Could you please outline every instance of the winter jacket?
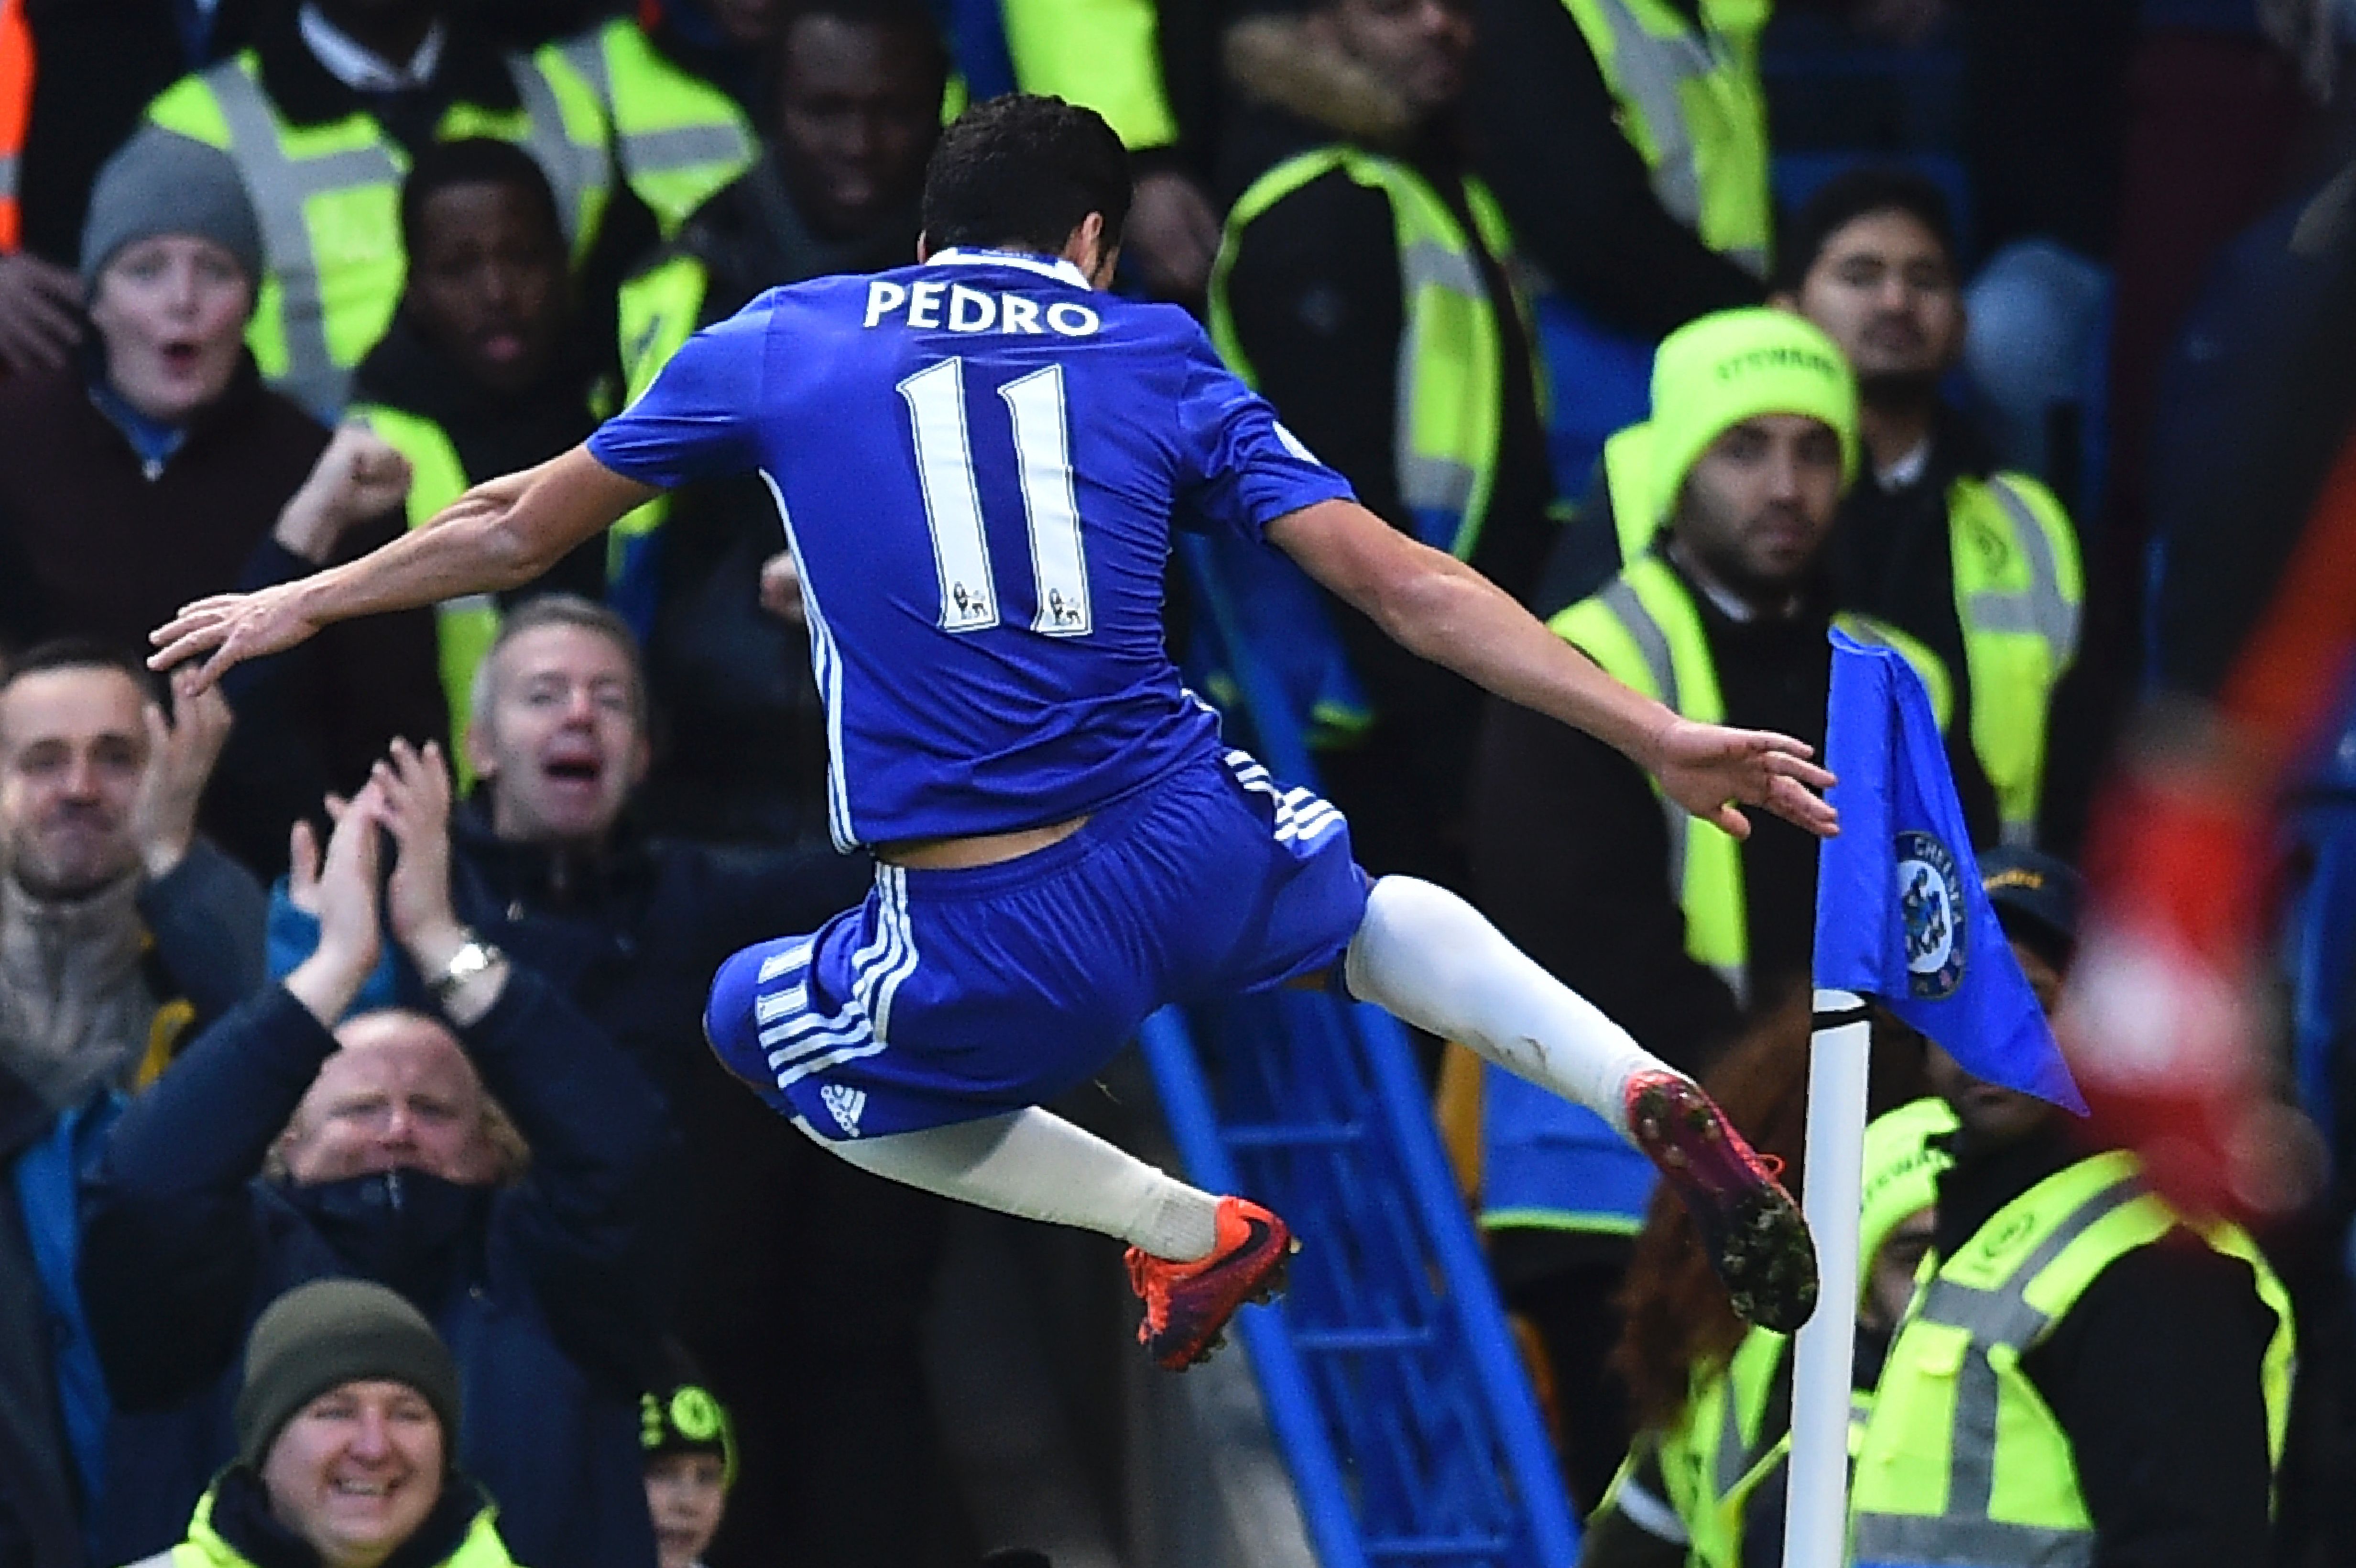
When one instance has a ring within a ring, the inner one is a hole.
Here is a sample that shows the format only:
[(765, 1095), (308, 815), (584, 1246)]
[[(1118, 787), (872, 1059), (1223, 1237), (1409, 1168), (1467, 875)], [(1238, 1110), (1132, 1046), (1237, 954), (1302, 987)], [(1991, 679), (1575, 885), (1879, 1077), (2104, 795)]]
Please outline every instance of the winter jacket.
[[(96, 994), (98, 976), (89, 976), (91, 993), (45, 1009), (49, 1021), (86, 1020), (69, 1029), (75, 1051), (101, 1059), (96, 1075), (44, 1073), (46, 1095), (8, 1066), (10, 1047), (0, 1043), (0, 1568), (77, 1568), (83, 1561), (86, 1501), (102, 1475), (108, 1406), (91, 1331), (73, 1277), (80, 1233), (77, 1183), (121, 1108), (123, 1091), (155, 1073), (194, 1021), (216, 1019), (261, 985), (261, 890), (242, 869), (200, 840), (171, 874), (137, 888), (133, 902), (134, 959), (127, 971), (107, 970), (106, 995)], [(60, 923), (13, 898), (0, 904), (0, 970), (82, 974), (48, 939)], [(19, 973), (12, 1000), (21, 1027), (34, 999)]]
[[(328, 432), (290, 401), (264, 389), (249, 359), (220, 400), (196, 415), (171, 457), (145, 464), (122, 431), (95, 406), (82, 368), (0, 383), (0, 643), (14, 652), (50, 637), (75, 635), (144, 652), (147, 635), (196, 598), (315, 571), (269, 539), (278, 516), (326, 448)], [(325, 631), (310, 645), (264, 662), (229, 689), (239, 720), (207, 794), (199, 826), (223, 848), (264, 876), (284, 868), (291, 822), (319, 811), (323, 792), (355, 790), (394, 736), (431, 736), (446, 727), (434, 671), (432, 616), (421, 610), (348, 622)], [(354, 556), (398, 536), (400, 519), (390, 517), (351, 529), (337, 554)]]
[(459, 1034), (472, 1061), (532, 1149), (530, 1171), (513, 1187), (457, 1186), (411, 1169), (302, 1186), (255, 1176), (336, 1041), (286, 991), (269, 988), (206, 1032), (155, 1089), (125, 1112), (87, 1189), (82, 1288), (118, 1411), (110, 1453), (114, 1495), (102, 1543), (111, 1561), (131, 1561), (177, 1541), (207, 1481), (235, 1451), (229, 1416), (244, 1336), (267, 1303), (299, 1282), (339, 1275), (374, 1279), (402, 1292), (434, 1321), (459, 1364), (466, 1415), (454, 1452), (500, 1503), (502, 1532), (520, 1561), (604, 1568), (651, 1568), (655, 1551), (642, 1488), (637, 1401), (656, 1337), (631, 1279), (648, 1228), (664, 1219), (649, 1209), (649, 1176), (666, 1158), (667, 1126), (654, 1086), (556, 988), (519, 965), (488, 1015)]

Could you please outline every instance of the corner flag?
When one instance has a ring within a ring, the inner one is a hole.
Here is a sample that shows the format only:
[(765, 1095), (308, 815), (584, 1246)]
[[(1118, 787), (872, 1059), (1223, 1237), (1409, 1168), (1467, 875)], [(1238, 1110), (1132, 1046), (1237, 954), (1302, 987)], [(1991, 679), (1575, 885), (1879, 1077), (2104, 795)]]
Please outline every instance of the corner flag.
[(1828, 797), (1840, 812), (1841, 832), (1820, 846), (1814, 964), (1815, 986), (1870, 995), (1944, 1048), (1973, 1076), (2084, 1114), (2085, 1108), (2040, 1008), (2003, 935), (1981, 881), (1940, 736), (1921, 678), (1893, 649), (1865, 645), (1836, 629), (1825, 764), (1840, 779)]

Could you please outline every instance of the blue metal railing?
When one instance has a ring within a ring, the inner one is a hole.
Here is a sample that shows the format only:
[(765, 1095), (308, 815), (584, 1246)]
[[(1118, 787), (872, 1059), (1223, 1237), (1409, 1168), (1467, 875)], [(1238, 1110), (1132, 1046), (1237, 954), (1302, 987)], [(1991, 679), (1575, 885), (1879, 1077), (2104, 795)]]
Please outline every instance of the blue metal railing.
[[(1311, 1539), (1325, 1568), (1437, 1563), (1462, 1568), (1569, 1568), (1578, 1540), (1553, 1449), (1433, 1125), (1425, 1087), (1405, 1032), (1381, 1011), (1322, 992), (1287, 991), (1154, 1015), (1140, 1032), (1179, 1150), (1198, 1184), (1250, 1194), (1287, 1216), (1304, 1241), (1281, 1308), (1245, 1311), (1237, 1329), (1253, 1360), (1272, 1427), (1295, 1478)], [(1181, 546), (1199, 605), (1197, 622), (1239, 695), (1228, 712), (1229, 733), (1290, 782), (1314, 784), (1310, 754), (1265, 670), (1234, 637), (1238, 622), (1208, 556), (1187, 539)]]

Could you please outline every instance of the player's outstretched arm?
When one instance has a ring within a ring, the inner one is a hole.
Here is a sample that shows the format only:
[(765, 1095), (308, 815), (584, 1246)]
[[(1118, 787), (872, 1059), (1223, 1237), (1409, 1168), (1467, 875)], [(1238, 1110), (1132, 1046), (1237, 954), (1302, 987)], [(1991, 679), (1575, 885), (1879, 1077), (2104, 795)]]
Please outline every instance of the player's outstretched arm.
[(499, 591), (529, 582), (584, 541), (657, 494), (654, 489), (613, 473), (581, 446), (534, 468), (487, 481), (470, 489), (423, 527), (357, 560), (252, 593), (219, 595), (186, 605), (173, 621), (150, 635), (156, 650), (148, 662), (160, 671), (201, 657), (200, 682), (209, 685), (238, 663), (295, 646), (327, 624), (371, 613), (418, 607), (449, 598)]
[(1665, 791), (1685, 809), (1740, 838), (1750, 825), (1734, 803), (1762, 806), (1814, 833), (1828, 836), (1837, 827), (1834, 809), (1815, 792), (1831, 784), (1832, 775), (1808, 762), (1812, 748), (1785, 735), (1696, 723), (1622, 684), (1548, 630), (1502, 591), (1466, 565), (1401, 533), (1354, 501), (1335, 500), (1315, 504), (1271, 523), (1266, 535), (1323, 585), (1363, 612), (1399, 645), (1501, 696), (1593, 734), (1659, 777)]

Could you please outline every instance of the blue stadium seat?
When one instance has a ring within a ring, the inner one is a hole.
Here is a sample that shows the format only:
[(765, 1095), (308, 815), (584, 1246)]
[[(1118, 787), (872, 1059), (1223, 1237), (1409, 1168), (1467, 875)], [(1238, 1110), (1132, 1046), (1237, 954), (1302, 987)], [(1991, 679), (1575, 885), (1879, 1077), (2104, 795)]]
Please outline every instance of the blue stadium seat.
[[(1247, 1308), (1237, 1320), (1322, 1568), (1449, 1563), (1456, 1568), (1565, 1568), (1577, 1558), (1578, 1533), (1551, 1443), (1441, 1145), (1405, 1030), (1378, 1009), (1322, 992), (1289, 991), (1154, 1015), (1140, 1035), (1176, 1145), (1192, 1179), (1213, 1189), (1246, 1192), (1290, 1217), (1304, 1240), (1285, 1300), (1276, 1309)], [(1216, 557), (1200, 536), (1182, 535), (1181, 560), (1198, 608), (1190, 667), (1227, 672), (1226, 731), (1288, 782), (1314, 785), (1313, 763), (1279, 677), (1237, 641), (1242, 624)]]

